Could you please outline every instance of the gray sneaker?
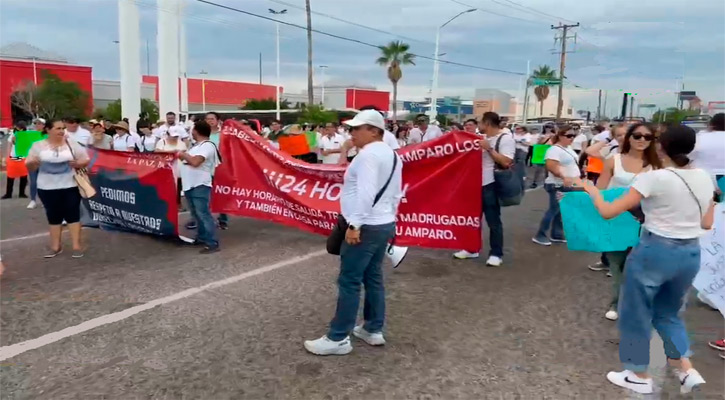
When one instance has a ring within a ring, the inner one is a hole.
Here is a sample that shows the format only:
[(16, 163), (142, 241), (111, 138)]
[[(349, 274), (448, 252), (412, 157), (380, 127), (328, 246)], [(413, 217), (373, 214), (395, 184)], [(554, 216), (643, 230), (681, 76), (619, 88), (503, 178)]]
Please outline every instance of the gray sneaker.
[(49, 249), (48, 252), (42, 257), (45, 258), (53, 258), (62, 253), (62, 248), (61, 248), (57, 250)]
[(76, 259), (84, 257), (84, 251), (82, 250), (73, 250), (72, 257), (72, 258), (76, 258)]
[(533, 236), (532, 241), (535, 243), (544, 246), (551, 246), (552, 244), (551, 240), (548, 237), (540, 235), (538, 235), (534, 237)]

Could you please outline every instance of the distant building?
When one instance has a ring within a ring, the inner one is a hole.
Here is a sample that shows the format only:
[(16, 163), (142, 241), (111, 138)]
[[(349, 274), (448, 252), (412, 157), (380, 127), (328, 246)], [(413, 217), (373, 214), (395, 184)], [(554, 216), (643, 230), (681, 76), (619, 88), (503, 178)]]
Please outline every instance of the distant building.
[[(324, 108), (329, 109), (341, 110), (348, 109), (358, 109), (362, 107), (371, 105), (376, 107), (382, 111), (388, 111), (390, 108), (390, 93), (386, 91), (378, 91), (375, 86), (361, 85), (354, 83), (335, 83), (333, 82), (324, 84)], [(299, 103), (306, 104), (308, 100), (306, 90), (299, 94), (286, 94), (282, 96), (292, 104)], [(313, 97), (315, 104), (322, 104), (323, 100), (322, 95), (323, 89), (322, 85), (313, 87)]]

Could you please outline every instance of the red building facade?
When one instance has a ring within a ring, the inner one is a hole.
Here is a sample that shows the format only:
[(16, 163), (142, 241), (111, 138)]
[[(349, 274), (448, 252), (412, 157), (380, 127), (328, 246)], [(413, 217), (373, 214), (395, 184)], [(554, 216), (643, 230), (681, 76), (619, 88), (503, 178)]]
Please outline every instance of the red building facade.
[(382, 111), (389, 111), (390, 105), (390, 96), (389, 92), (363, 89), (350, 88), (352, 89), (346, 89), (346, 108), (358, 109), (361, 107), (372, 105)]
[[(27, 82), (37, 82), (38, 85), (42, 83), (43, 75), (42, 71), (47, 71), (58, 76), (61, 80), (76, 82), (82, 90), (87, 91), (91, 100), (92, 98), (92, 67), (71, 65), (61, 63), (35, 62), (28, 60), (8, 60), (0, 59), (0, 127), (10, 127), (13, 123), (12, 116), (11, 97), (14, 92), (26, 85)], [(92, 102), (89, 102), (89, 111), (92, 106)]]
[[(205, 90), (202, 90), (202, 79), (187, 78), (188, 96), (188, 103), (201, 104), (205, 102), (208, 105), (235, 105), (241, 107), (245, 101), (252, 99), (260, 100), (265, 99), (275, 98), (275, 92), (276, 86), (239, 82), (212, 80), (203, 80)], [(142, 82), (156, 85), (155, 98), (158, 102), (158, 77), (154, 76), (142, 76)], [(280, 87), (280, 93), (282, 93), (282, 87)]]

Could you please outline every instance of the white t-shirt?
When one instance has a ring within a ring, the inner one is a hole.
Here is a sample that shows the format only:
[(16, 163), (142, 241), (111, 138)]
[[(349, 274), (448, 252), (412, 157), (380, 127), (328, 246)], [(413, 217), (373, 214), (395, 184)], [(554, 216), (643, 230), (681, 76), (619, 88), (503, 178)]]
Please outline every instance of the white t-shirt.
[(692, 161), (692, 166), (706, 170), (711, 175), (725, 175), (725, 131), (703, 131), (697, 134), (696, 145), (694, 150), (689, 156)]
[(116, 151), (120, 151), (131, 152), (135, 151), (135, 147), (137, 143), (137, 138), (128, 133), (124, 135), (115, 134), (113, 137), (113, 149)]
[[(166, 137), (171, 126), (167, 124), (163, 124), (154, 131), (156, 136), (162, 139)], [(183, 126), (177, 124), (176, 126), (180, 127), (182, 129), (178, 129), (180, 139), (185, 140), (191, 136)]]
[(587, 141), (588, 140), (586, 134), (582, 133), (579, 134), (579, 135), (575, 137), (573, 141), (571, 146), (573, 150), (578, 151), (582, 151), (583, 147), (583, 146)]
[(143, 152), (153, 152), (155, 151), (158, 138), (152, 135), (148, 137), (144, 135), (137, 139), (137, 145), (139, 150)]
[[(511, 134), (507, 134), (501, 131), (498, 135), (491, 137), (486, 137), (491, 147), (491, 149), (496, 150), (496, 143), (499, 137), (501, 137), (498, 152), (502, 155), (513, 160), (515, 155), (516, 148), (516, 144)], [(482, 186), (485, 186), (494, 182), (494, 174), (495, 162), (488, 151), (484, 151), (482, 156), (483, 172)]]
[(69, 132), (66, 128), (65, 134), (68, 139), (71, 139), (84, 146), (87, 146), (90, 141), (91, 143), (91, 133), (87, 130), (79, 126), (75, 132)]
[[(687, 169), (677, 169), (667, 168), (646, 172), (638, 175), (631, 186), (644, 197), (641, 203), (645, 217), (644, 228), (657, 235), (668, 238), (681, 239), (688, 239), (697, 238), (706, 232), (701, 228), (702, 216), (707, 210), (713, 198), (714, 186), (708, 172), (699, 168)], [(680, 177), (684, 179), (692, 190), (692, 194)]]
[[(156, 144), (155, 151), (158, 152), (174, 152), (187, 151), (187, 144), (179, 139), (175, 145), (169, 144), (167, 138), (159, 140)], [(177, 159), (173, 167), (174, 177), (178, 178), (180, 175), (180, 171), (181, 161)]]
[[(344, 181), (340, 201), (341, 213), (351, 225), (358, 227), (365, 225), (380, 225), (390, 223), (395, 221), (398, 204), (402, 196), (402, 171), (403, 163), (391, 148), (382, 142), (373, 142), (366, 145), (353, 160), (345, 172)], [(392, 171), (392, 177), (388, 186), (377, 203), (373, 206), (375, 197), (385, 184)], [(392, 170), (394, 162), (394, 157), (398, 157), (395, 171)]]
[[(554, 160), (559, 162), (561, 174), (567, 178), (576, 178), (580, 177), (580, 172), (578, 164), (579, 157), (578, 156), (571, 147), (565, 148), (559, 145), (554, 145), (547, 150), (545, 157), (546, 160)], [(558, 186), (563, 185), (563, 180), (553, 174), (549, 173), (545, 181), (546, 184), (552, 184)]]
[(184, 191), (192, 189), (199, 186), (212, 186), (212, 178), (215, 168), (220, 162), (217, 152), (217, 147), (209, 140), (197, 143), (189, 149), (188, 154), (194, 156), (201, 156), (205, 158), (202, 164), (197, 167), (193, 167), (186, 163), (182, 163), (181, 169), (182, 187)]
[(86, 149), (75, 141), (71, 140), (57, 148), (51, 146), (46, 139), (37, 142), (32, 145), (29, 151), (29, 158), (37, 158), (41, 161), (38, 171), (37, 188), (43, 190), (52, 190), (78, 187), (74, 177), (74, 170), (68, 163), (74, 159), (81, 160), (88, 160), (88, 155)]
[[(331, 137), (324, 135), (318, 142), (320, 150), (339, 150), (346, 139), (341, 135), (336, 133)], [(321, 158), (323, 164), (337, 164), (340, 157), (340, 153), (334, 153), (327, 155), (322, 155)]]
[(524, 151), (528, 151), (529, 147), (532, 143), (532, 135), (527, 132), (523, 134), (519, 134), (513, 133), (513, 137), (516, 143), (516, 149), (522, 150)]
[(595, 135), (592, 140), (595, 142), (608, 142), (611, 137), (611, 133), (608, 129), (604, 131)]
[(437, 138), (443, 135), (441, 130), (438, 126), (432, 125), (428, 125), (426, 131), (424, 132), (418, 127), (412, 129), (409, 134), (408, 143), (411, 144), (420, 143), (432, 140)]
[(400, 148), (400, 146), (395, 136), (391, 131), (385, 130), (384, 133), (383, 138), (383, 142), (387, 144), (389, 146), (394, 150), (396, 150)]

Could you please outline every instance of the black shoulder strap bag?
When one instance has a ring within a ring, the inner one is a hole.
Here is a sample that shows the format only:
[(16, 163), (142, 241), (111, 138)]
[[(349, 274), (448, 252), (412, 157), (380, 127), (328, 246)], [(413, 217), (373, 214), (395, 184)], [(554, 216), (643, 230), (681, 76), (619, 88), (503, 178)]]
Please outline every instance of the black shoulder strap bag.
[[(344, 240), (347, 229), (348, 231), (349, 224), (340, 212), (336, 223), (327, 239), (326, 248), (328, 253), (332, 255), (340, 255), (341, 247)], [(387, 180), (375, 197), (372, 208), (376, 205), (388, 187), (396, 169), (398, 160), (395, 152), (393, 152), (394, 160), (391, 172)]]

